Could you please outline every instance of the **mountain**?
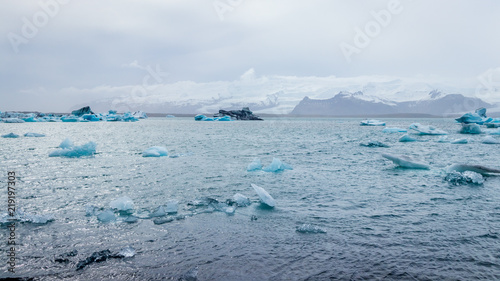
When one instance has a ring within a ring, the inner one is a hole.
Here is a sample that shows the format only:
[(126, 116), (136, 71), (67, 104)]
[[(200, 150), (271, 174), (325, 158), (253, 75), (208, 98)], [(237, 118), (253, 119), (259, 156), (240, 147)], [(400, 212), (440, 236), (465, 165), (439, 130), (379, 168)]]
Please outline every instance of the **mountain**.
[(369, 95), (365, 95), (361, 92), (349, 93), (351, 92), (341, 92), (329, 99), (311, 99), (307, 96), (295, 107), (291, 113), (293, 115), (309, 115), (332, 116), (371, 116), (389, 114), (426, 114), (443, 116), (465, 112), (472, 111), (480, 107), (490, 108), (494, 106), (477, 98), (467, 97), (460, 94), (445, 94), (434, 89), (426, 96), (418, 100), (398, 102), (388, 100)]

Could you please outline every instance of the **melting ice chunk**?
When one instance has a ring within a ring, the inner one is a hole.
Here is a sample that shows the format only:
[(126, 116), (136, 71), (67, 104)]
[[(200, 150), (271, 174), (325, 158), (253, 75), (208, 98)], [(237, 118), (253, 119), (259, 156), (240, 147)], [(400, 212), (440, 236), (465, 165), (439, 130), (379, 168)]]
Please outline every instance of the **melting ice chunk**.
[(491, 136), (486, 136), (482, 141), (483, 144), (499, 144), (500, 142), (493, 137)]
[(63, 148), (52, 152), (49, 155), (49, 157), (71, 157), (69, 158), (75, 157), (90, 156), (96, 153), (96, 149), (97, 145), (95, 142), (90, 142), (86, 144), (79, 146), (68, 146), (71, 142), (72, 141), (66, 142), (69, 140), (68, 139), (62, 142), (60, 146), (60, 147), (63, 146)]
[(132, 200), (128, 197), (124, 196), (126, 197), (121, 197), (114, 200), (110, 202), (110, 207), (119, 211), (126, 211), (133, 210), (134, 208), (134, 204)]
[(261, 160), (259, 158), (255, 158), (252, 163), (249, 164), (247, 168), (247, 171), (252, 171), (261, 170), (262, 168)]
[(326, 233), (326, 231), (316, 226), (314, 226), (310, 224), (304, 224), (298, 227), (297, 227), (296, 231), (302, 233), (311, 233), (315, 234), (320, 233)]
[(135, 256), (136, 252), (135, 249), (129, 246), (120, 250), (117, 255), (125, 258), (129, 258)]
[(45, 136), (44, 134), (34, 133), (27, 133), (23, 135), (25, 136), (23, 137), (45, 137)]
[(451, 144), (466, 144), (468, 143), (468, 139), (464, 138), (465, 139), (458, 139), (451, 142)]
[(282, 162), (277, 158), (273, 158), (273, 160), (271, 164), (263, 169), (263, 171), (268, 172), (279, 172), (285, 170), (293, 170), (293, 168), (289, 165)]
[(150, 148), (149, 148), (143, 152), (143, 157), (155, 157), (168, 156), (168, 152), (166, 148), (165, 147), (155, 146)]
[(233, 198), (236, 203), (238, 207), (246, 207), (250, 205), (251, 205), (250, 199), (247, 197), (239, 193), (238, 193), (234, 195)]
[(417, 132), (421, 135), (447, 135), (448, 133), (444, 131), (438, 129), (432, 126), (428, 126), (422, 125), (419, 123), (414, 123), (410, 125), (409, 129), (413, 130)]
[(412, 137), (407, 134), (406, 134), (402, 136), (401, 136), (399, 140), (399, 142), (414, 142), (418, 141), (418, 140)]
[(463, 123), (462, 122), (462, 127), (459, 133), (464, 134), (481, 134), (481, 130), (480, 126), (474, 123), (467, 124)]
[(171, 214), (177, 213), (178, 211), (178, 201), (169, 201), (166, 205), (164, 209), (166, 213)]
[(450, 174), (449, 172), (445, 178), (446, 182), (447, 181), (454, 185), (460, 185), (467, 184), (471, 183), (481, 185), (479, 184), (483, 184), (485, 180), (481, 174), (471, 171), (465, 171), (462, 173), (456, 171), (452, 171)]
[(429, 169), (429, 166), (425, 164), (418, 162), (415, 160), (407, 156), (403, 155), (396, 156), (394, 155), (386, 154), (382, 154), (382, 158), (383, 157), (392, 161), (397, 165), (403, 167), (403, 168), (414, 169)]
[(116, 221), (116, 217), (113, 211), (108, 209), (109, 210), (106, 210), (97, 215), (97, 219), (102, 222), (111, 222)]
[(387, 133), (392, 133), (407, 132), (407, 130), (402, 128), (391, 128), (387, 127), (389, 128), (384, 128), (382, 131), (382, 132)]
[(10, 134), (2, 135), (2, 138), (19, 138), (20, 136), (16, 134), (12, 133), (8, 133)]
[(258, 195), (262, 203), (270, 207), (275, 207), (276, 203), (273, 197), (265, 190), (261, 187), (258, 186), (254, 184), (251, 184), (251, 185), (254, 189)]

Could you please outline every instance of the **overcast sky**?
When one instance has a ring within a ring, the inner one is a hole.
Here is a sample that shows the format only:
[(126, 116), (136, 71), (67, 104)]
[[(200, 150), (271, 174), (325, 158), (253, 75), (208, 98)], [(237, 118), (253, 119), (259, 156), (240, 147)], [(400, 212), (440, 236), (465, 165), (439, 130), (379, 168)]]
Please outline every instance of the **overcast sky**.
[(181, 81), (201, 83), (237, 80), (251, 68), (260, 77), (277, 75), (303, 77), (362, 77), (381, 75), (399, 77), (417, 77), (473, 86), (479, 75), (500, 66), (500, 2), (495, 0), (474, 1), (454, 0), (431, 1), (353, 0), (338, 1), (332, 0), (149, 0), (134, 1), (124, 0), (107, 1), (47, 0), (34, 1), (1, 0), (0, 19), (0, 32), (2, 36), (0, 48), (0, 110), (23, 110), (66, 111), (73, 105), (82, 101), (122, 94), (119, 90), (146, 84), (170, 84)]

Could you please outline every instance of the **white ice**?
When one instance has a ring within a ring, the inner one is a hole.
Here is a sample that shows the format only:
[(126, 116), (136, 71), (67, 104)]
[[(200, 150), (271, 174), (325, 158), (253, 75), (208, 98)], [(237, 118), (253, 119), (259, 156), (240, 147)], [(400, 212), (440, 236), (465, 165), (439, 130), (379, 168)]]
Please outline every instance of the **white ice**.
[(499, 144), (500, 142), (498, 140), (491, 136), (486, 136), (482, 141), (483, 144)]
[(382, 158), (383, 157), (392, 161), (397, 165), (404, 168), (413, 169), (429, 169), (429, 166), (423, 163), (418, 162), (415, 160), (407, 156), (403, 155), (398, 155), (398, 156), (387, 154), (382, 154)]
[(233, 199), (236, 203), (238, 207), (246, 207), (252, 204), (249, 198), (239, 193), (238, 193), (233, 196)]
[(422, 125), (419, 123), (414, 123), (410, 125), (409, 129), (417, 132), (421, 135), (447, 135), (448, 133), (442, 130), (440, 130), (432, 126), (428, 126)]
[(466, 144), (468, 143), (468, 139), (464, 138), (462, 139), (458, 139), (451, 142), (451, 144)]
[(143, 152), (143, 157), (157, 157), (168, 156), (168, 152), (166, 148), (165, 147), (155, 146), (150, 148), (149, 148)]
[(267, 191), (260, 187), (254, 184), (251, 184), (251, 185), (254, 189), (258, 195), (262, 203), (270, 207), (275, 207), (276, 203), (274, 199)]
[(164, 209), (166, 213), (170, 214), (177, 213), (178, 211), (178, 201), (168, 201)]

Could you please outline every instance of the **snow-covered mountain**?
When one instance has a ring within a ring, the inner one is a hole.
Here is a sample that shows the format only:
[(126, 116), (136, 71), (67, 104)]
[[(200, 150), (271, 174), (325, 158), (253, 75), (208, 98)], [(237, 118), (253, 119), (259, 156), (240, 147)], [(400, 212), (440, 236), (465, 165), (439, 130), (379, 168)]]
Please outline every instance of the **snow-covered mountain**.
[(492, 108), (492, 104), (485, 102), (478, 98), (467, 97), (460, 94), (445, 94), (436, 90), (429, 92), (426, 96), (419, 99), (411, 101), (397, 102), (368, 95), (358, 92), (353, 93), (347, 92), (341, 92), (329, 99), (312, 99), (306, 96), (294, 109), (291, 113), (293, 115), (312, 115), (335, 116), (361, 116), (408, 113), (417, 114), (427, 114), (439, 116), (443, 116), (470, 111), (480, 107)]

